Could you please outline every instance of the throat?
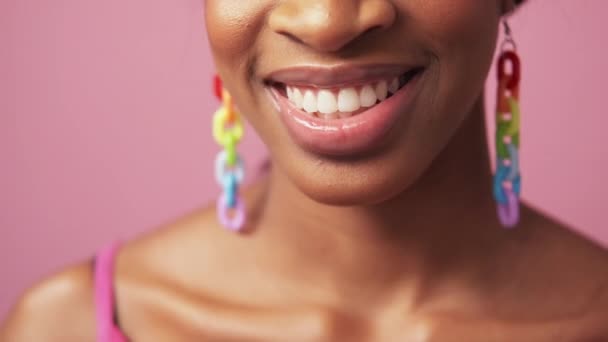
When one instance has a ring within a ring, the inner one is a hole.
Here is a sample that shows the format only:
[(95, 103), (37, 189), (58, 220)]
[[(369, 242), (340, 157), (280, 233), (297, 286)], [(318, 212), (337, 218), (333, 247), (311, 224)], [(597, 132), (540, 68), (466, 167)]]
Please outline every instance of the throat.
[(396, 299), (413, 306), (430, 301), (437, 289), (435, 284), (470, 284), (488, 272), (505, 238), (496, 220), (494, 204), (489, 187), (491, 176), (485, 143), (482, 106), (477, 104), (477, 113), (471, 114), (451, 143), (419, 180), (412, 187), (388, 200), (373, 205), (341, 206), (323, 204), (310, 198), (294, 185), (280, 167), (272, 168), (265, 185), (265, 195), (259, 207), (255, 248), (257, 263), (277, 286), (287, 288), (289, 293), (297, 293), (307, 301), (352, 306), (352, 310), (368, 310), (372, 306), (381, 306)]

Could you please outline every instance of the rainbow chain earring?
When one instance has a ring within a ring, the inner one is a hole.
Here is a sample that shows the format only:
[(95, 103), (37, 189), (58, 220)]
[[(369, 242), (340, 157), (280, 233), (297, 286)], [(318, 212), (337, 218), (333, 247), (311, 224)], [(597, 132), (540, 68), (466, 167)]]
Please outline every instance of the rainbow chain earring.
[(506, 37), (501, 47), (501, 52), (498, 61), (498, 85), (496, 119), (496, 150), (497, 160), (493, 188), (494, 196), (497, 203), (498, 216), (502, 225), (507, 228), (516, 226), (520, 218), (519, 201), (521, 190), (520, 159), (519, 151), (520, 141), (520, 122), (519, 89), (521, 74), (521, 63), (516, 51), (516, 45), (511, 35), (511, 31), (507, 22), (503, 21)]
[(220, 222), (224, 227), (232, 231), (241, 231), (244, 226), (246, 219), (246, 214), (243, 201), (239, 195), (239, 187), (243, 182), (245, 175), (245, 169), (243, 161), (237, 153), (236, 146), (243, 137), (244, 129), (240, 115), (235, 110), (230, 94), (224, 89), (220, 78), (216, 75), (214, 84), (215, 88), (215, 94), (222, 103), (221, 107), (215, 113), (213, 119), (213, 136), (216, 142), (225, 149), (219, 152), (215, 160), (215, 178), (219, 185), (223, 188), (223, 192), (220, 196), (217, 202), (217, 215)]

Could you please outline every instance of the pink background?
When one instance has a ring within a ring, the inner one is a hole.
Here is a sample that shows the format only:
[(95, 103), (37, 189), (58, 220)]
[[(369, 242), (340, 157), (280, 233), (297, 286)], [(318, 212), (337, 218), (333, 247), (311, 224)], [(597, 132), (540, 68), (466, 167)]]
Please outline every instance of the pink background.
[[(0, 319), (21, 289), (64, 264), (83, 259), (104, 243), (118, 237), (129, 237), (159, 225), (209, 201), (218, 191), (211, 175), (211, 161), (218, 149), (211, 139), (209, 121), (216, 104), (209, 88), (213, 67), (206, 45), (201, 0), (130, 0), (83, 1), (1, 0), (0, 11)], [(605, 15), (608, 11), (608, 2), (601, 0), (533, 0), (511, 21), (525, 66), (522, 94), (523, 120), (524, 197), (538, 207), (608, 246), (608, 228), (604, 219), (608, 189), (608, 149), (602, 136), (607, 124), (603, 92), (608, 74)], [(250, 165), (255, 167), (264, 155), (263, 144), (250, 132), (241, 148)]]

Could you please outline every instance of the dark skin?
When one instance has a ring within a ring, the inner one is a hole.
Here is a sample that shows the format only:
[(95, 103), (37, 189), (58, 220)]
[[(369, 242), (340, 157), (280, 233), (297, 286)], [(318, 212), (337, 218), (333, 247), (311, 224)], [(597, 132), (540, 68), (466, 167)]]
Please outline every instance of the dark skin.
[[(225, 231), (217, 222), (214, 207), (205, 208), (123, 246), (116, 262), (117, 316), (122, 330), (135, 341), (608, 341), (608, 252), (523, 203), (521, 222), (515, 230), (502, 230), (496, 218), (483, 118), (483, 82), (488, 73), (501, 17), (514, 9), (515, 4), (507, 0), (366, 0), (350, 1), (314, 0), (258, 1), (209, 0), (204, 3), (209, 39), (224, 84), (269, 148), (274, 165), (268, 175), (244, 190), (249, 216), (248, 233), (240, 235)], [(328, 64), (343, 62), (398, 62), (403, 59), (416, 59), (425, 65), (425, 73), (411, 122), (386, 144), (369, 154), (341, 158), (315, 155), (300, 149), (286, 134), (263, 92), (265, 74), (294, 63)], [(0, 331), (1, 341), (94, 341), (95, 328), (91, 262), (87, 261), (54, 275), (26, 292)]]

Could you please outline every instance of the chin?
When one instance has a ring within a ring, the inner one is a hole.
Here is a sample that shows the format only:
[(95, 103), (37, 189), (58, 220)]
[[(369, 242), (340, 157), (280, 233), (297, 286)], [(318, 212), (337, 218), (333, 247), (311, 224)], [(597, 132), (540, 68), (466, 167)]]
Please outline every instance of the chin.
[(286, 170), (291, 181), (300, 191), (314, 201), (328, 205), (341, 206), (358, 206), (378, 204), (392, 199), (412, 186), (426, 167), (406, 162), (409, 158), (389, 159), (381, 160), (375, 159), (362, 161), (340, 162), (329, 160), (318, 159), (314, 163), (309, 161), (292, 164), (293, 165), (308, 165), (297, 170), (289, 168)]

